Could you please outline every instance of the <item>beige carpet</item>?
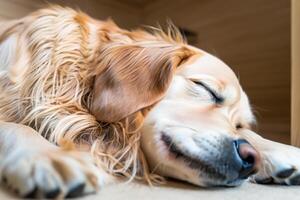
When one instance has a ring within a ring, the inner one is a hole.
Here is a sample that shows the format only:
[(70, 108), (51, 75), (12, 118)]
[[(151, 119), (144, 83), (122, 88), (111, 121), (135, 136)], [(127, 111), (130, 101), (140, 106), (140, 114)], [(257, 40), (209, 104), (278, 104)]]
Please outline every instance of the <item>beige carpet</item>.
[[(141, 184), (133, 183), (127, 185), (123, 184), (111, 185), (104, 188), (96, 195), (91, 195), (78, 199), (89, 200), (158, 200), (210, 200), (260, 200), (258, 199), (267, 200), (294, 200), (300, 199), (300, 186), (291, 186), (259, 185), (250, 183), (246, 183), (239, 187), (229, 188), (203, 189), (182, 183), (176, 183), (174, 182), (169, 185), (158, 187), (149, 187)], [(17, 199), (6, 192), (0, 189), (0, 200), (13, 199)]]

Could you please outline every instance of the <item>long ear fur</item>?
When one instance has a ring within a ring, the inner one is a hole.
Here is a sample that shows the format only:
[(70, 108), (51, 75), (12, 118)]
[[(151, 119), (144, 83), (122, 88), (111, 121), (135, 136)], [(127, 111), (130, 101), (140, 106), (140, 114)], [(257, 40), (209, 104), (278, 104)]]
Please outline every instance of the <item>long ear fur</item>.
[[(90, 44), (90, 37), (94, 36), (94, 30), (90, 30), (88, 24), (97, 27), (97, 21), (90, 18), (79, 12), (69, 9), (55, 6), (48, 9), (41, 10), (19, 21), (14, 21), (4, 25), (0, 31), (0, 43), (6, 40), (5, 44), (14, 45), (8, 38), (16, 34), (19, 40), (17, 52), (12, 56), (6, 52), (4, 59), (12, 57), (13, 62), (5, 62), (14, 69), (18, 66), (15, 74), (11, 77), (6, 74), (0, 74), (0, 91), (5, 90), (0, 97), (0, 118), (2, 119), (30, 125), (50, 140), (57, 143), (62, 139), (70, 139), (76, 142), (90, 139), (89, 145), (93, 144), (91, 149), (97, 163), (112, 174), (121, 174), (134, 178), (149, 180), (149, 172), (139, 141), (141, 134), (139, 130), (143, 122), (145, 113), (158, 101), (163, 97), (169, 85), (176, 68), (194, 52), (185, 44), (179, 34), (161, 32), (152, 34), (142, 31), (127, 32), (108, 22), (100, 22), (98, 38), (94, 38), (97, 44)], [(19, 66), (13, 63), (17, 62)]]
[(127, 116), (153, 104), (162, 98), (170, 83), (171, 78), (179, 64), (193, 53), (183, 42), (177, 42), (169, 38), (169, 41), (165, 39), (166, 35), (158, 35), (154, 36), (142, 31), (130, 32), (120, 31), (116, 33), (101, 32), (106, 35), (107, 41), (101, 44), (97, 52), (94, 65), (97, 66), (93, 97), (91, 111), (96, 117), (98, 121), (107, 122), (115, 122), (125, 118)]
[(97, 159), (98, 165), (102, 166), (113, 174), (122, 174), (131, 178), (140, 178), (151, 183), (151, 181), (160, 182), (160, 178), (153, 174), (150, 174), (144, 154), (140, 147), (140, 139), (141, 135), (140, 128), (142, 125), (145, 114), (149, 111), (154, 104), (162, 98), (168, 88), (174, 73), (177, 67), (192, 55), (196, 53), (185, 44), (178, 31), (170, 31), (166, 34), (160, 30), (153, 34), (142, 31), (127, 32), (123, 30), (118, 29), (114, 24), (110, 24), (110, 28), (102, 30), (99, 35), (102, 42), (100, 43), (94, 58), (93, 67), (95, 79), (90, 110), (96, 118), (102, 124), (103, 130), (102, 138), (97, 140), (93, 146), (92, 151)]

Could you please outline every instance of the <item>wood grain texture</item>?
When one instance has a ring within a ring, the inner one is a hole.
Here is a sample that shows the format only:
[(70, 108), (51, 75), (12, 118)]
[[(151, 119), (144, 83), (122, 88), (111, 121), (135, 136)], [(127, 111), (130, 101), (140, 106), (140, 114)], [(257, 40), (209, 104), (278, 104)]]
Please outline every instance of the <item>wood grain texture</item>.
[(257, 114), (258, 120), (258, 131), (264, 136), (279, 141), (289, 143), (290, 139), (290, 39), (290, 0), (253, 0), (249, 1), (231, 0), (222, 1), (216, 0), (175, 0), (171, 1), (161, 0), (145, 7), (145, 23), (148, 24), (164, 23), (169, 17), (177, 26), (185, 28), (198, 33), (198, 37), (197, 46), (219, 57), (227, 63), (238, 75), (243, 87), (248, 94), (251, 102)]
[(300, 147), (300, 1), (298, 0), (292, 0), (292, 88), (291, 86), (292, 94), (292, 107), (291, 111), (292, 117), (292, 133), (291, 137), (292, 136), (291, 140), (293, 145)]

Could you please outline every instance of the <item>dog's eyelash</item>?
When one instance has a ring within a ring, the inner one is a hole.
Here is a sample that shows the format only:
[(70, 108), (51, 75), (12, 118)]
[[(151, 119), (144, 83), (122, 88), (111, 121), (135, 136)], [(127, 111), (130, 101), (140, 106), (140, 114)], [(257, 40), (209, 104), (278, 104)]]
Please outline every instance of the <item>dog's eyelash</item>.
[(202, 82), (197, 81), (193, 80), (192, 81), (192, 82), (204, 88), (204, 89), (208, 91), (214, 100), (216, 104), (222, 104), (224, 102), (224, 98), (218, 94), (212, 89)]

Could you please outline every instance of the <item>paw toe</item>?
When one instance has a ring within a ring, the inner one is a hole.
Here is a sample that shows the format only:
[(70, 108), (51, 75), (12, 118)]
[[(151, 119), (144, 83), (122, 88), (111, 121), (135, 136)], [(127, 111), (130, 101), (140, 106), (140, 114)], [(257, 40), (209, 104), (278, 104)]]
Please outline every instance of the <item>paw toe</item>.
[(289, 177), (297, 170), (294, 168), (288, 168), (290, 169), (285, 169), (281, 171), (280, 171), (275, 175), (277, 178), (284, 179)]
[(33, 190), (22, 196), (27, 199), (32, 199), (36, 197), (37, 195), (38, 189), (36, 186)]
[(85, 185), (84, 183), (81, 183), (72, 188), (70, 190), (66, 196), (66, 198), (73, 198), (78, 197), (83, 195), (84, 191)]
[(259, 179), (255, 179), (255, 182), (259, 184), (273, 184), (274, 183), (274, 179), (272, 177), (268, 177), (268, 178)]
[(61, 192), (60, 188), (57, 188), (53, 190), (46, 193), (45, 196), (46, 198), (53, 199), (57, 197), (58, 197), (58, 196)]
[(289, 180), (289, 184), (292, 185), (300, 185), (300, 174), (298, 175), (297, 175), (293, 177)]

